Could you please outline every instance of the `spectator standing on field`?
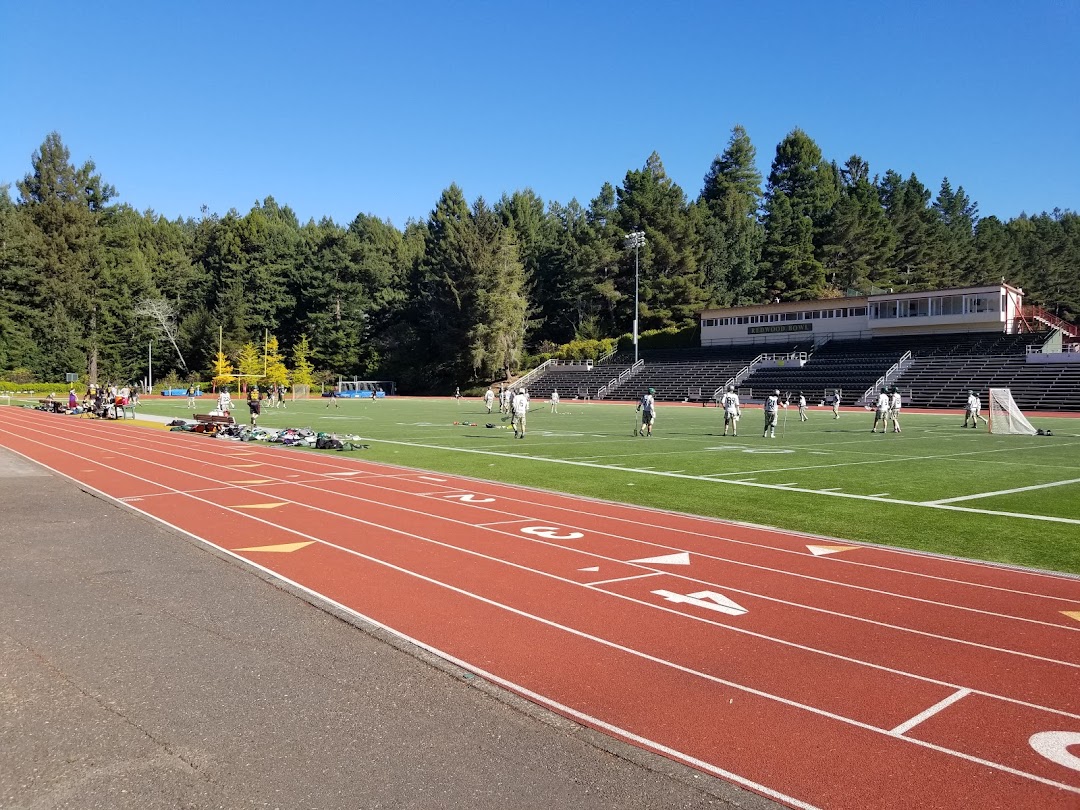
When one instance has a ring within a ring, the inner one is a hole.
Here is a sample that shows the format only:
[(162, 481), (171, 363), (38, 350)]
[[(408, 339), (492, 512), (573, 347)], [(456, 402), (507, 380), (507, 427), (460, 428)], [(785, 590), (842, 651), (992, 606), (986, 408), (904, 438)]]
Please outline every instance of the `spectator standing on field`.
[(841, 397), (839, 389), (835, 389), (831, 399), (832, 409), (834, 415), (834, 419), (838, 419), (840, 411)]
[(724, 434), (726, 437), (729, 425), (732, 429), (732, 435), (737, 437), (737, 423), (741, 416), (741, 407), (739, 397), (735, 390), (735, 386), (729, 386), (721, 400), (721, 404), (724, 410)]
[(777, 420), (780, 397), (780, 391), (777, 389), (766, 398), (764, 406), (765, 427), (764, 428), (763, 437), (775, 438), (775, 429)]
[(188, 408), (193, 410), (196, 406), (195, 393), (195, 389), (193, 385), (189, 384), (187, 389), (187, 393), (188, 403), (187, 401)]
[(637, 409), (642, 414), (641, 419), (641, 426), (638, 432), (640, 436), (647, 436), (651, 437), (655, 418), (655, 388), (649, 388), (647, 392), (642, 397), (638, 404)]
[(550, 400), (551, 413), (558, 413), (558, 406), (560, 399), (557, 390), (553, 389)]
[(483, 395), (483, 401), (486, 407), (488, 415), (492, 412), (495, 396), (494, 392), (490, 386)]
[(807, 410), (807, 401), (803, 393), (804, 392), (799, 392), (798, 399), (798, 409), (801, 423), (808, 421)]

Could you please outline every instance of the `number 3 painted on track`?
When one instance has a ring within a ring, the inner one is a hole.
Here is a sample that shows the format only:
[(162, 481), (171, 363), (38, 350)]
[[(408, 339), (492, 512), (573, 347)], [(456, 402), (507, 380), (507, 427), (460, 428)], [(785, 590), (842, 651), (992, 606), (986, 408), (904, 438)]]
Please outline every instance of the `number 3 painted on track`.
[(564, 534), (559, 534), (560, 530), (554, 527), (538, 526), (532, 527), (524, 527), (520, 529), (521, 533), (542, 537), (547, 539), (562, 540), (570, 540), (583, 538), (585, 534), (578, 532), (571, 532)]
[(1080, 758), (1067, 750), (1071, 746), (1080, 745), (1080, 732), (1047, 731), (1034, 734), (1029, 739), (1029, 745), (1040, 755), (1053, 762), (1076, 771), (1080, 771)]

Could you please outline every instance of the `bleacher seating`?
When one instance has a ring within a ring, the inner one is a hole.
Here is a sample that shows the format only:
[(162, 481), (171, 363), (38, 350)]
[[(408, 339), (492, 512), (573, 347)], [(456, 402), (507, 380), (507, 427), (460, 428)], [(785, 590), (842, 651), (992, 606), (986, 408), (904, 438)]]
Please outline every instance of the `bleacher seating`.
[[(658, 401), (711, 401), (715, 391), (762, 353), (790, 353), (798, 348), (793, 344), (759, 344), (725, 347), (708, 347), (674, 350), (643, 350), (639, 356), (645, 361), (642, 369), (635, 375), (611, 391), (606, 398), (629, 400), (637, 399), (650, 388), (657, 390), (655, 396)], [(626, 355), (615, 355), (617, 359)]]
[(608, 384), (611, 379), (619, 376), (622, 372), (630, 367), (631, 363), (604, 363), (593, 366), (592, 371), (576, 370), (572, 371), (562, 370), (556, 365), (553, 370), (547, 370), (542, 376), (528, 384), (530, 398), (535, 401), (549, 398), (553, 389), (558, 390), (561, 399), (592, 399), (596, 397), (598, 389)]
[[(877, 337), (860, 340), (832, 340), (814, 351), (804, 365), (758, 367), (739, 387), (745, 399), (760, 399), (773, 390), (804, 393), (812, 403), (826, 397), (826, 393), (840, 387), (848, 404), (877, 382), (907, 352), (912, 352), (912, 364), (891, 383), (898, 386), (913, 407), (961, 408), (970, 388), (985, 393), (989, 387), (1009, 387), (1020, 409), (1080, 410), (1080, 367), (1073, 364), (1026, 364), (1025, 346), (1043, 342), (1045, 334), (953, 333), (931, 335)], [(786, 354), (810, 349), (809, 345), (762, 343), (735, 346), (639, 351), (644, 364), (640, 371), (607, 393), (606, 399), (635, 400), (651, 386), (660, 401), (710, 400), (716, 391), (761, 353)], [(578, 397), (596, 398), (598, 390), (633, 364), (633, 352), (624, 352), (586, 372), (552, 370), (528, 386), (534, 399), (547, 398), (555, 387), (563, 399)]]
[(968, 356), (918, 357), (895, 383), (905, 394), (910, 390), (910, 404), (915, 407), (962, 409), (970, 389), (976, 391), (986, 400), (986, 392), (991, 387), (1009, 388), (1020, 410), (1043, 410), (1080, 411), (1080, 365), (1064, 363), (1026, 363), (1024, 355)]

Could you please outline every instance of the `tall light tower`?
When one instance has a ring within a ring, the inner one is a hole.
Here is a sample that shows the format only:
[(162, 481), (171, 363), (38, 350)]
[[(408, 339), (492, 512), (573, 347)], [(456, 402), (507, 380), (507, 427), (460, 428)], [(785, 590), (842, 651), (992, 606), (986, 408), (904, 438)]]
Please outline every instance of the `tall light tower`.
[(638, 361), (639, 310), (639, 251), (646, 243), (645, 232), (638, 230), (626, 234), (625, 241), (626, 247), (635, 249), (635, 290), (633, 331), (634, 359), (635, 365)]

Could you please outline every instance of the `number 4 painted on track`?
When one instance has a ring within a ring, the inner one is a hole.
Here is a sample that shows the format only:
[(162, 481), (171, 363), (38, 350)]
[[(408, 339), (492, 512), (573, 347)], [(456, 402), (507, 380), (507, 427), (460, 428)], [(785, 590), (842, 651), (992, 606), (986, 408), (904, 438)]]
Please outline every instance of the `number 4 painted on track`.
[(660, 596), (669, 602), (694, 605), (703, 608), (735, 616), (743, 615), (749, 611), (725, 596), (714, 592), (706, 591), (683, 595), (664, 590), (655, 590), (653, 594)]

